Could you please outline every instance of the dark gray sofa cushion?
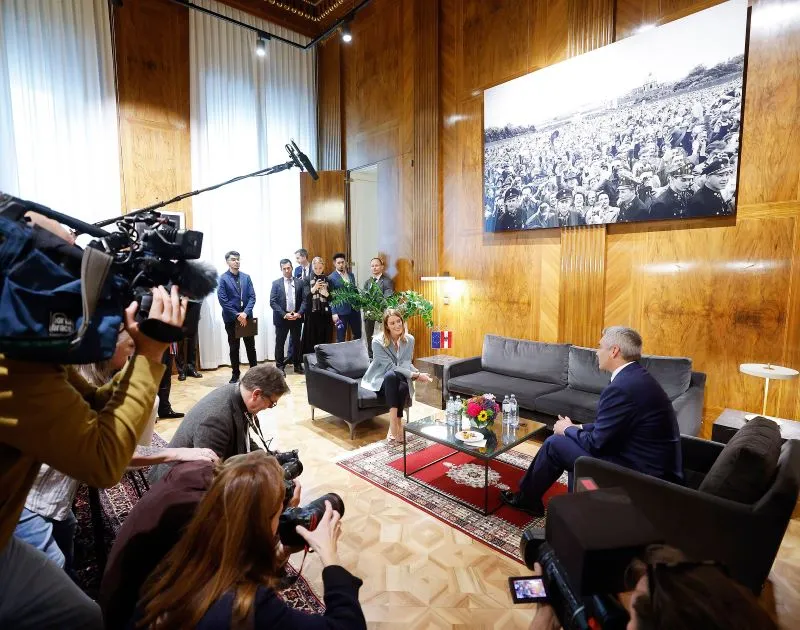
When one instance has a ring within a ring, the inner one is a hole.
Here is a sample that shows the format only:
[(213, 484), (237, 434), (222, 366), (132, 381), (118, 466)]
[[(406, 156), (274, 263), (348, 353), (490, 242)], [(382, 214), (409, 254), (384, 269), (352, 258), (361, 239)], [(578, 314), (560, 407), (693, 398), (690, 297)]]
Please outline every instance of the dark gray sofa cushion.
[(593, 422), (596, 418), (596, 409), (600, 398), (599, 394), (575, 389), (568, 387), (555, 392), (544, 395), (536, 399), (534, 410), (543, 413), (555, 416), (560, 414), (567, 416), (575, 423), (586, 423)]
[(672, 401), (688, 390), (691, 382), (692, 362), (690, 358), (643, 355), (640, 363), (659, 383)]
[(530, 380), (566, 386), (570, 344), (553, 344), (514, 339), (493, 335), (485, 335), (481, 363), (482, 370)]
[(760, 499), (770, 486), (777, 470), (782, 441), (778, 425), (770, 420), (759, 416), (752, 419), (734, 435), (719, 455), (700, 486), (698, 490), (723, 498), (748, 504), (754, 503)]
[(331, 370), (336, 373), (351, 378), (357, 379), (362, 377), (366, 371), (370, 362), (366, 347), (361, 339), (348, 342), (325, 344), (318, 344), (315, 349), (318, 367)]
[(568, 371), (568, 383), (570, 388), (598, 394), (610, 383), (610, 373), (600, 369), (595, 349), (575, 346), (571, 346), (569, 350)]
[(470, 374), (451, 378), (448, 382), (448, 387), (451, 392), (458, 394), (476, 395), (486, 393), (493, 393), (501, 402), (503, 397), (514, 393), (522, 409), (534, 410), (534, 400), (544, 394), (561, 389), (560, 385), (529, 380), (516, 377), (503, 375), (487, 371), (480, 371)]

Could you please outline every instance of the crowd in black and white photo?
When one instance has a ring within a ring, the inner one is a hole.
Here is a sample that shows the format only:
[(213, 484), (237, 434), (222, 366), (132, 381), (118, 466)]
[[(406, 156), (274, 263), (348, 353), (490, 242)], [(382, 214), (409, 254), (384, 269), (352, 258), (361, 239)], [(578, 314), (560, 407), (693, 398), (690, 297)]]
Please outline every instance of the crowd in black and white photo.
[(727, 215), (734, 214), (742, 102), (741, 75), (725, 82), (675, 95), (665, 95), (656, 87), (651, 93), (641, 90), (604, 109), (494, 142), (487, 130), (484, 167), (484, 225), (486, 232)]

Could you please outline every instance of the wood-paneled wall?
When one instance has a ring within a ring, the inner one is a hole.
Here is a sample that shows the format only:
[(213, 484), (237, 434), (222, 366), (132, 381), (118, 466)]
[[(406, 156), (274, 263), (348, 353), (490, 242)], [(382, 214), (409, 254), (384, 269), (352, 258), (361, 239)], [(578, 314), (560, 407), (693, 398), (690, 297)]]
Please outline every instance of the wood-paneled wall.
[[(364, 18), (355, 18), (353, 48), (342, 54), (344, 86), (341, 102), (346, 165), (350, 168), (372, 162), (398, 171), (386, 180), (403, 181), (408, 157), (421, 164), (412, 141), (425, 113), (414, 106), (413, 90), (423, 79), (408, 77), (408, 72), (436, 72), (439, 94), (438, 181), (440, 228), (420, 243), (415, 230), (411, 250), (412, 259), (438, 239), (439, 269), (465, 280), (448, 306), (440, 298), (452, 290), (438, 289), (436, 318), (455, 331), (455, 355), (479, 355), (484, 334), (595, 345), (604, 325), (634, 325), (644, 336), (646, 353), (691, 356), (696, 369), (708, 373), (705, 417), (712, 420), (723, 407), (759, 410), (763, 381), (737, 373), (740, 362), (767, 361), (800, 368), (800, 91), (800, 22), (794, 9), (800, 0), (753, 0), (737, 218), (485, 235), (482, 228), (482, 90), (634, 33), (642, 24), (668, 22), (719, 2), (710, 0), (439, 0), (437, 69), (408, 58), (421, 52), (401, 26), (413, 22), (414, 0), (375, 0)], [(790, 381), (771, 388), (768, 411), (786, 417), (800, 418), (800, 383)], [(414, 197), (400, 200), (401, 220), (423, 211)]]
[[(138, 0), (113, 7), (113, 30), (118, 92), (121, 170), (122, 207), (125, 212), (146, 206), (191, 190), (190, 144), (189, 23), (188, 9), (163, 0)], [(171, 210), (184, 212), (187, 223), (191, 227), (191, 198), (170, 206)]]

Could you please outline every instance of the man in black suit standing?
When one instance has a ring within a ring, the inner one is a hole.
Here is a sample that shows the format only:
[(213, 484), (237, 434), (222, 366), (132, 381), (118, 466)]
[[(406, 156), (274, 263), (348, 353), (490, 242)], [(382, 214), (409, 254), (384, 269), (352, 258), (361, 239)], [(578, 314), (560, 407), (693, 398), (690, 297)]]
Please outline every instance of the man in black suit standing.
[(285, 355), (285, 344), (287, 335), (290, 335), (292, 352), (290, 356), (296, 374), (302, 374), (300, 333), (305, 306), (303, 299), (302, 281), (293, 277), (292, 262), (288, 259), (283, 259), (279, 262), (283, 276), (272, 283), (270, 298), (270, 305), (273, 311), (273, 321), (276, 331), (276, 346), (275, 350), (276, 366), (285, 376), (285, 366), (287, 362)]
[[(367, 290), (372, 285), (376, 283), (381, 290), (384, 297), (389, 297), (394, 294), (394, 288), (393, 281), (388, 276), (384, 275), (385, 265), (383, 259), (376, 257), (370, 260), (371, 277), (366, 280), (364, 284), (364, 289)], [(376, 322), (366, 319), (366, 313), (364, 313), (364, 320), (365, 334), (368, 352), (371, 360), (372, 352), (371, 343), (374, 332), (374, 327)]]
[[(347, 303), (331, 308), (336, 331), (337, 342), (344, 342), (347, 326), (350, 326), (353, 341), (361, 338), (361, 314), (359, 310), (354, 309)], [(348, 284), (355, 285), (355, 278), (352, 272), (346, 270), (346, 257), (343, 252), (334, 253), (333, 259), (335, 270), (327, 277), (331, 289), (339, 289)]]
[(520, 483), (520, 492), (503, 491), (500, 498), (507, 504), (537, 516), (544, 515), (543, 495), (565, 470), (570, 473), (570, 485), (575, 460), (582, 456), (598, 458), (673, 482), (681, 483), (683, 478), (679, 428), (672, 404), (661, 386), (637, 361), (641, 358), (642, 340), (635, 330), (620, 326), (605, 329), (599, 344), (597, 356), (600, 369), (611, 372), (611, 381), (601, 394), (594, 424), (574, 425), (569, 418), (560, 416), (553, 429), (554, 435), (546, 439)]

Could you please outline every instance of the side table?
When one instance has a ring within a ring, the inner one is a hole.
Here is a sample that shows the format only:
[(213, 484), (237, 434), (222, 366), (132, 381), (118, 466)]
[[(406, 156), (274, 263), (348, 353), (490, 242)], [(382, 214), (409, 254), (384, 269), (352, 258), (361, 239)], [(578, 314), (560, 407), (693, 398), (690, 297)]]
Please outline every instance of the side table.
[[(434, 386), (441, 392), (442, 386), (441, 382), (443, 377), (443, 367), (463, 358), (445, 354), (439, 354), (437, 355), (416, 358), (416, 362), (430, 366), (433, 370)], [(445, 409), (446, 403), (442, 394), (440, 394), (441, 404), (441, 409)]]
[[(745, 416), (750, 415), (743, 411), (726, 408), (713, 423), (711, 437), (712, 441), (723, 443), (727, 443), (739, 429), (745, 426), (747, 421)], [(779, 425), (782, 437), (784, 441), (788, 439), (796, 439), (800, 440), (800, 422), (786, 419), (764, 416), (774, 421)]]

